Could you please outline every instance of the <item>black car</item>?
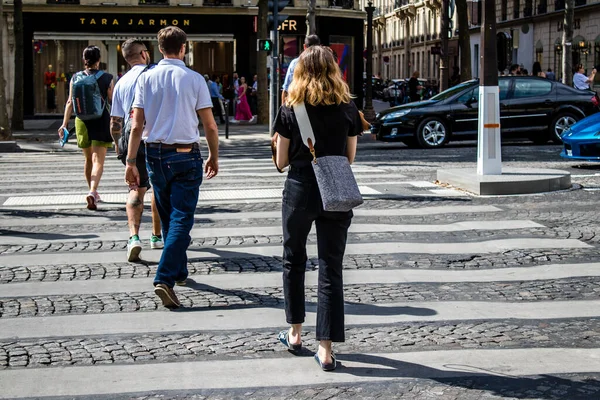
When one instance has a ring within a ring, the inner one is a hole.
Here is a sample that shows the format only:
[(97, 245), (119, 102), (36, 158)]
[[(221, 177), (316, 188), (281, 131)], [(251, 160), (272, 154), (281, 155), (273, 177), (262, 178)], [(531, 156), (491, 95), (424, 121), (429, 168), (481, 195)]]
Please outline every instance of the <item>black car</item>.
[[(539, 144), (545, 143), (549, 140), (560, 143), (561, 134), (573, 124), (599, 110), (600, 99), (595, 92), (575, 89), (561, 83), (538, 77), (516, 76), (499, 77), (501, 130), (503, 137), (525, 137)], [(441, 147), (450, 140), (472, 139), (478, 135), (478, 115), (479, 81), (472, 80), (453, 87), (425, 101), (411, 103), (389, 109), (378, 114), (371, 131), (379, 141), (401, 141), (410, 146), (433, 148)]]

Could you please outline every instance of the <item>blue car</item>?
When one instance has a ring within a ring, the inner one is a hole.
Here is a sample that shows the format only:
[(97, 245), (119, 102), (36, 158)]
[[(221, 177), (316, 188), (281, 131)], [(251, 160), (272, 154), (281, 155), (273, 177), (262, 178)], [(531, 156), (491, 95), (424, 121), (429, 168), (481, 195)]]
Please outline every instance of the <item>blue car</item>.
[(576, 123), (566, 130), (561, 137), (563, 142), (563, 150), (560, 155), (564, 158), (568, 159), (600, 162), (600, 113), (596, 113)]

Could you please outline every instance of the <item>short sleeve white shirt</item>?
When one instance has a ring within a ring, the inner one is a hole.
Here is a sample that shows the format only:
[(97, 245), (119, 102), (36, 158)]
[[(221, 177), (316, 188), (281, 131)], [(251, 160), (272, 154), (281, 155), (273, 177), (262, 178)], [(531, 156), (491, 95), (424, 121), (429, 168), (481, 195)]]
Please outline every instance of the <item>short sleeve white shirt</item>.
[(118, 117), (125, 118), (128, 113), (131, 106), (132, 106), (135, 93), (136, 82), (146, 68), (146, 65), (135, 65), (124, 75), (117, 82), (114, 88), (110, 117)]
[(585, 75), (578, 72), (574, 74), (573, 82), (575, 87), (576, 88), (582, 90), (589, 89), (589, 85), (587, 81), (589, 79)]
[(133, 107), (144, 109), (145, 125), (142, 136), (143, 140), (150, 143), (181, 144), (195, 143), (199, 141), (198, 119), (197, 110), (213, 107), (211, 97), (205, 80), (201, 75), (185, 66), (183, 61), (176, 59), (162, 59), (155, 68), (145, 73), (140, 78), (136, 87), (136, 93)]

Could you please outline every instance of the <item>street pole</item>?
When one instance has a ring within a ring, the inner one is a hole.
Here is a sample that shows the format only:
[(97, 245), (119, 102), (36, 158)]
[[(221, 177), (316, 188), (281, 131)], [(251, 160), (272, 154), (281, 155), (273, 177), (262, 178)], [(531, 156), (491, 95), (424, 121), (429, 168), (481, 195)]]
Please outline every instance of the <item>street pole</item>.
[(370, 122), (375, 121), (375, 113), (372, 102), (372, 67), (373, 33), (373, 15), (375, 8), (373, 6), (371, 1), (369, 1), (368, 6), (364, 8), (367, 13), (367, 49), (366, 72), (366, 88), (364, 112), (365, 119)]
[(448, 51), (448, 44), (450, 32), (450, 17), (449, 13), (450, 5), (450, 0), (442, 0), (441, 25), (441, 44), (440, 67), (440, 92), (448, 89), (449, 83), (449, 75), (448, 64), (449, 60)]
[(274, 0), (275, 4), (273, 11), (273, 16), (274, 26), (270, 33), (270, 39), (272, 43), (272, 53), (270, 67), (271, 74), (269, 106), (269, 132), (273, 133), (273, 124), (278, 111), (279, 89), (279, 74), (278, 51), (278, 11), (277, 0)]
[(482, 54), (480, 66), (481, 74), (479, 93), (477, 172), (478, 175), (502, 175), (501, 148), (499, 93), (497, 63), (496, 30), (496, 13), (494, 0), (484, 0), (483, 21), (481, 25), (481, 42)]

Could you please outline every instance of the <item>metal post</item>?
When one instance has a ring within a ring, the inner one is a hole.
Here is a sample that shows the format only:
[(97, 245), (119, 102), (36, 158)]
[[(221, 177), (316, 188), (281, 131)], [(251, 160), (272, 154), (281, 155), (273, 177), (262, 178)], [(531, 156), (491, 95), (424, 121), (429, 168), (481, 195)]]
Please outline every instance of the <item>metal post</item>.
[(373, 34), (373, 15), (375, 8), (373, 6), (371, 1), (368, 1), (368, 6), (364, 8), (367, 13), (367, 44), (366, 77), (366, 91), (364, 111), (365, 119), (370, 122), (375, 121), (375, 112), (373, 108), (372, 99), (372, 68)]
[(448, 66), (449, 60), (448, 49), (449, 45), (448, 45), (450, 30), (450, 0), (442, 0), (441, 23), (441, 44), (440, 67), (440, 92), (448, 89), (449, 83), (449, 73)]
[(278, 94), (279, 74), (278, 51), (278, 29), (279, 25), (278, 20), (278, 4), (277, 0), (274, 0), (273, 15), (273, 28), (270, 33), (270, 39), (272, 43), (272, 54), (270, 66), (271, 74), (269, 106), (269, 111), (270, 133), (273, 134), (273, 124), (277, 114), (278, 108)]
[(496, 13), (494, 0), (484, 0), (483, 20), (481, 26), (481, 78), (479, 92), (478, 150), (477, 159), (477, 175), (502, 175), (500, 123), (499, 95), (496, 43)]
[(225, 121), (225, 136), (227, 140), (229, 137), (229, 113), (228, 115), (230, 101), (228, 100), (226, 100), (222, 103), (224, 103), (224, 107)]

